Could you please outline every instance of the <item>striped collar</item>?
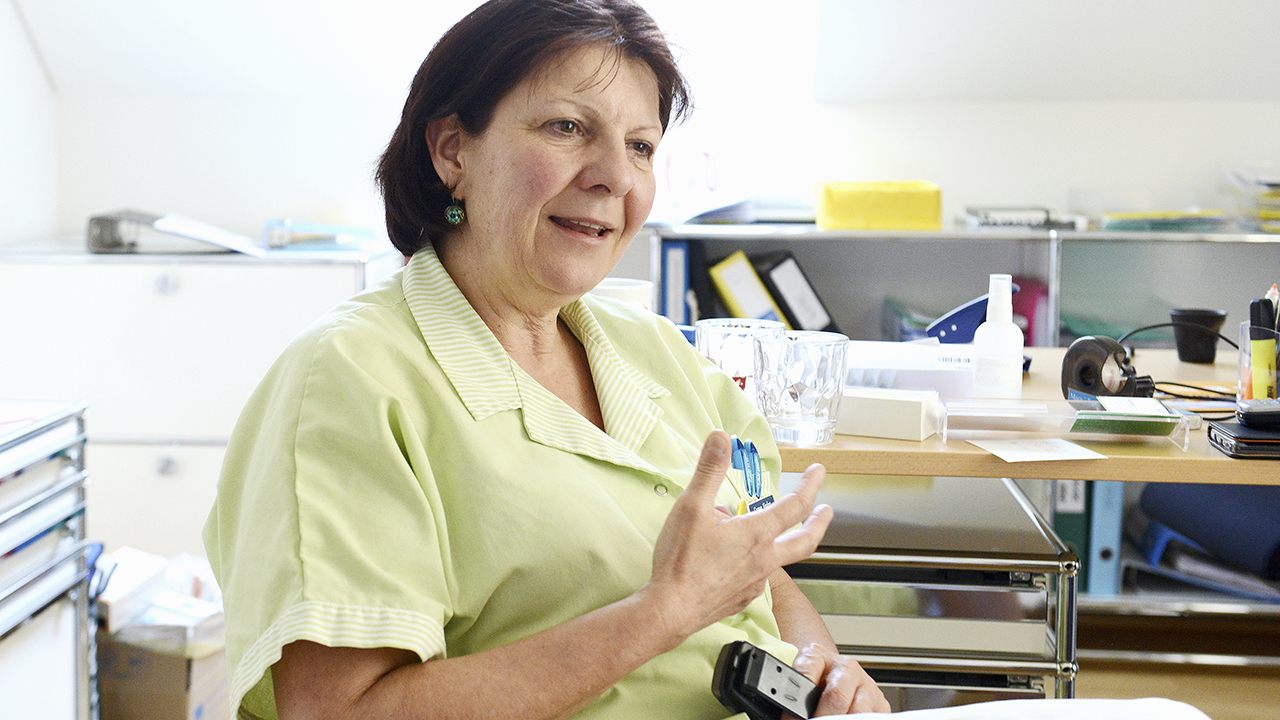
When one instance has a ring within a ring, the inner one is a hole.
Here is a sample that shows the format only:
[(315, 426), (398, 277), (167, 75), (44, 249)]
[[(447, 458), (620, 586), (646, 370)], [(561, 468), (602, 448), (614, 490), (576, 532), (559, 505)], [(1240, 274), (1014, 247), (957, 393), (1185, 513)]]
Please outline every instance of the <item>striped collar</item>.
[(648, 378), (620, 357), (586, 301), (579, 299), (565, 306), (560, 315), (586, 350), (607, 430), (606, 434), (537, 382), (514, 362), (464, 297), (438, 259), (430, 245), (416, 253), (406, 266), (402, 280), (404, 294), (427, 346), (474, 419), (479, 422), (499, 412), (521, 409), (526, 432), (533, 441), (561, 450), (655, 473), (656, 469), (636, 454), (663, 412), (652, 399), (670, 394), (669, 390)]

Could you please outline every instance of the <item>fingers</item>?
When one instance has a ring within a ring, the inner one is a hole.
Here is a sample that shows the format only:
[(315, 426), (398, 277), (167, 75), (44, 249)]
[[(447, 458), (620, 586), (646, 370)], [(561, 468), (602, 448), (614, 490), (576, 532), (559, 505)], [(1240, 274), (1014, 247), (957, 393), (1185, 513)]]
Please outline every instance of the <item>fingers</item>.
[(820, 489), (825, 479), (826, 472), (825, 467), (820, 464), (813, 464), (806, 469), (802, 476), (801, 481), (795, 490), (768, 507), (762, 516), (772, 518), (777, 525), (777, 532), (780, 533), (805, 520), (812, 512)]
[(801, 561), (810, 556), (819, 546), (834, 516), (834, 512), (829, 505), (821, 505), (814, 508), (811, 513), (800, 526), (777, 537), (774, 542), (775, 547), (783, 558), (783, 565)]
[(764, 532), (771, 537), (784, 565), (799, 561), (809, 556), (817, 547), (825, 533), (834, 515), (834, 511), (827, 505), (813, 506), (825, 476), (825, 468), (819, 464), (813, 464), (806, 470), (797, 489), (769, 507), (748, 515), (748, 521), (758, 523), (765, 527)]
[(816, 643), (810, 643), (800, 649), (792, 665), (796, 669), (817, 685), (821, 686), (828, 664), (828, 656), (831, 654), (828, 649)]
[(721, 430), (715, 430), (706, 439), (692, 477), (682, 496), (689, 496), (690, 500), (701, 505), (712, 505), (731, 465), (731, 442), (729, 436)]
[(818, 685), (822, 693), (814, 716), (872, 712), (890, 712), (890, 707), (880, 688), (858, 663), (851, 658), (843, 656), (824, 646), (814, 643), (801, 648), (793, 666)]

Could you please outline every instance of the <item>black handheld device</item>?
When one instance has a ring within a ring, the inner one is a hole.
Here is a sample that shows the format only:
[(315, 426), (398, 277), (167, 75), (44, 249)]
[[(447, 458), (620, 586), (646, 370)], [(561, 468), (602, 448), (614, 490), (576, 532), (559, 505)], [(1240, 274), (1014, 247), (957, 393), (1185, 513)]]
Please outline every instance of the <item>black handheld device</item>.
[(1210, 445), (1217, 448), (1230, 457), (1241, 458), (1271, 458), (1280, 459), (1280, 428), (1254, 428), (1235, 421), (1208, 421), (1207, 426), (1207, 437)]
[(1268, 398), (1237, 401), (1236, 418), (1240, 424), (1253, 428), (1268, 428), (1280, 430), (1280, 399)]
[(723, 646), (714, 670), (712, 686), (713, 693), (720, 702), (733, 711), (745, 713), (752, 720), (780, 720), (783, 711), (805, 720), (811, 717), (816, 708), (820, 694), (815, 684), (798, 671), (759, 648), (745, 641), (736, 641)]

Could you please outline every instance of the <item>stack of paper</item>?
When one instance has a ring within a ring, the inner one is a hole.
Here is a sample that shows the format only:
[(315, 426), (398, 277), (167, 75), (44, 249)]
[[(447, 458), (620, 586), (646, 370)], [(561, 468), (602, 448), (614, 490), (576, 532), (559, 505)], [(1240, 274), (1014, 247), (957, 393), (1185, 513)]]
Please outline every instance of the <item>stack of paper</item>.
[(1280, 233), (1280, 168), (1247, 168), (1233, 170), (1228, 173), (1224, 187), (1234, 202), (1236, 215), (1241, 228), (1246, 231)]

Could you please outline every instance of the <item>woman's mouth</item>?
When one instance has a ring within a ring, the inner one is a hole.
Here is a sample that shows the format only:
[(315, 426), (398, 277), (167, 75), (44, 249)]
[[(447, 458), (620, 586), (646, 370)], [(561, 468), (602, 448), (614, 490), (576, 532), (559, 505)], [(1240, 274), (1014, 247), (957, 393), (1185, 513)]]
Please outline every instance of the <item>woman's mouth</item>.
[(606, 226), (593, 222), (581, 220), (577, 220), (554, 216), (550, 220), (561, 227), (571, 231), (596, 237), (601, 237), (611, 229)]

